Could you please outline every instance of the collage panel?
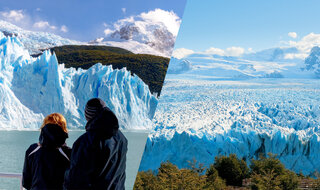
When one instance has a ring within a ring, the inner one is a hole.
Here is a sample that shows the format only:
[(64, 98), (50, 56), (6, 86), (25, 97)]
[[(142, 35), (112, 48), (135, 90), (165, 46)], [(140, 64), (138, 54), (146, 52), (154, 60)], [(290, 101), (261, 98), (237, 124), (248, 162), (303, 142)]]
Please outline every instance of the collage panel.
[(180, 30), (178, 35), (153, 123), (153, 128), (148, 138), (135, 183), (134, 189), (319, 189), (320, 155), (320, 136), (319, 132), (320, 122), (320, 74), (319, 66), (320, 28), (316, 23), (319, 17), (318, 1), (239, 1), (232, 0), (218, 1), (205, 0), (201, 1), (189, 0), (186, 5)]
[(20, 189), (24, 188), (47, 189), (53, 188), (62, 189), (63, 182), (67, 189), (85, 188), (106, 189), (132, 189), (148, 134), (152, 127), (152, 120), (159, 100), (162, 87), (175, 41), (180, 25), (185, 4), (185, 0), (179, 2), (138, 0), (133, 2), (128, 0), (112, 1), (95, 0), (91, 1), (49, 1), (45, 0), (23, 1), (6, 1), (0, 1), (0, 150), (0, 189)]

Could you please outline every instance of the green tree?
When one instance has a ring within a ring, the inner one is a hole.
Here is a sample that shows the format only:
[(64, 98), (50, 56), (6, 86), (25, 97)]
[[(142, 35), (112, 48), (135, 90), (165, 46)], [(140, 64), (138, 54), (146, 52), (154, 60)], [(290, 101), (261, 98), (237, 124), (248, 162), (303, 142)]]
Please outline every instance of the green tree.
[(193, 172), (198, 173), (199, 175), (203, 174), (204, 170), (205, 172), (206, 167), (204, 167), (204, 164), (200, 163), (194, 158), (193, 157), (192, 161), (188, 161), (189, 165), (189, 166)]
[(268, 158), (263, 156), (260, 156), (258, 160), (251, 160), (251, 166), (250, 164), (251, 171), (252, 173), (261, 174), (266, 173), (264, 172), (270, 173), (271, 169), (276, 175), (280, 175), (284, 173), (285, 172), (285, 168), (283, 164), (281, 164), (280, 160), (276, 158), (276, 155), (268, 154)]
[(206, 174), (206, 179), (204, 189), (208, 189), (221, 190), (226, 188), (226, 184), (225, 181), (220, 178), (218, 172), (215, 168), (213, 164), (207, 169)]
[(313, 188), (316, 190), (320, 190), (320, 173), (316, 171), (315, 173), (314, 171), (314, 176), (317, 178), (314, 179), (314, 183)]
[(320, 190), (320, 178), (317, 178), (315, 181), (315, 185), (314, 186), (316, 187), (313, 187), (317, 190)]
[(203, 187), (205, 184), (205, 176), (203, 174), (206, 169), (207, 168), (203, 166), (205, 165), (199, 162), (194, 158), (193, 157), (192, 161), (188, 161), (189, 165), (190, 168), (193, 173), (196, 174), (197, 178), (196, 185), (197, 183), (197, 188)]
[(192, 169), (179, 169), (173, 164), (168, 161), (166, 162), (161, 164), (160, 169), (159, 167), (157, 176), (159, 184), (158, 189), (162, 189), (183, 190), (198, 190), (202, 189), (205, 184), (205, 176), (201, 175), (197, 172), (195, 171), (200, 171), (202, 167), (198, 168), (196, 167)]
[(242, 186), (242, 180), (246, 178), (248, 175), (249, 170), (246, 164), (243, 160), (239, 160), (236, 156), (235, 154), (230, 154), (229, 157), (225, 156), (219, 156), (215, 158), (214, 168), (218, 171), (220, 177), (225, 180), (227, 185), (240, 186)]
[(286, 190), (292, 190), (297, 189), (297, 188), (299, 184), (299, 179), (296, 173), (292, 172), (293, 171), (286, 170), (283, 174), (279, 176), (280, 178), (280, 185), (281, 189)]
[(276, 158), (276, 155), (268, 154), (269, 157), (264, 157), (262, 156), (257, 160), (252, 159), (250, 167), (251, 168), (252, 186), (253, 189), (268, 189), (270, 188), (275, 189), (292, 190), (297, 189), (299, 183), (299, 179), (297, 175), (295, 173), (285, 169), (284, 165), (280, 162), (280, 160)]
[(159, 189), (158, 186), (158, 182), (157, 177), (150, 171), (146, 171), (148, 172), (141, 171), (143, 172), (138, 172), (134, 186), (134, 188), (132, 189), (139, 190), (154, 190)]
[(161, 189), (179, 189), (179, 184), (181, 183), (180, 176), (180, 172), (177, 166), (174, 165), (170, 162), (168, 161), (164, 163), (161, 163), (159, 170), (158, 168), (158, 172), (157, 176)]
[(259, 174), (255, 173), (251, 176), (252, 180), (252, 189), (255, 190), (278, 190), (282, 189), (280, 187), (281, 182), (279, 177), (274, 170), (265, 170), (261, 169)]
[(178, 186), (178, 189), (181, 190), (199, 190), (203, 189), (203, 188), (205, 184), (205, 177), (202, 175), (200, 175), (192, 170), (188, 169), (181, 169), (180, 172), (180, 182)]
[[(51, 48), (51, 51), (55, 53), (59, 62), (60, 63), (64, 63), (66, 68), (72, 67), (77, 68), (88, 69), (96, 63), (100, 63), (104, 65), (112, 65), (112, 69), (121, 69), (125, 67), (129, 71), (131, 71), (132, 75), (135, 74), (138, 76), (148, 85), (151, 92), (160, 95), (162, 87), (170, 59), (165, 57), (158, 56), (146, 54), (135, 54), (127, 50), (120, 48), (107, 46), (79, 45), (67, 45)], [(33, 56), (39, 56), (38, 54)]]

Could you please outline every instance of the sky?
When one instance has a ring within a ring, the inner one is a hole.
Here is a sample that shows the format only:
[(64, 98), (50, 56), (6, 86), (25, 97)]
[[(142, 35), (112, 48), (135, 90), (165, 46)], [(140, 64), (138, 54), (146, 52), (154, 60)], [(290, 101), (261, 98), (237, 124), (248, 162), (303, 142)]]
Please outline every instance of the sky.
[(36, 31), (42, 31), (51, 32), (73, 40), (86, 41), (90, 41), (103, 36), (105, 30), (119, 20), (151, 11), (158, 8), (167, 11), (173, 11), (178, 17), (182, 18), (186, 0), (104, 0), (51, 0), (0, 0), (0, 19), (8, 21), (25, 29)]
[(175, 46), (175, 49), (179, 49), (184, 48), (198, 52), (212, 51), (217, 52), (222, 51), (226, 54), (230, 55), (234, 54), (261, 50), (275, 47), (293, 45), (312, 40), (320, 41), (320, 36), (309, 35), (307, 39), (303, 38), (312, 33), (320, 34), (320, 27), (319, 23), (320, 17), (320, 1), (316, 0), (310, 0), (306, 1), (300, 0), (270, 0), (266, 1), (244, 0), (188, 0)]

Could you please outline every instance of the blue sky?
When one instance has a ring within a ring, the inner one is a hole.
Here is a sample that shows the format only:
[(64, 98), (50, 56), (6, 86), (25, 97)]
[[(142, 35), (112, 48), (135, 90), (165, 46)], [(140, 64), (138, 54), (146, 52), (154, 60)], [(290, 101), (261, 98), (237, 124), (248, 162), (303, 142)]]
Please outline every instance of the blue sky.
[(159, 8), (168, 11), (174, 11), (181, 19), (186, 0), (114, 0), (53, 0), (0, 0), (0, 14), (1, 18), (11, 22), (23, 28), (31, 30), (49, 31), (71, 39), (83, 41), (89, 41), (104, 35), (104, 30), (107, 26), (105, 25), (111, 25), (118, 20), (131, 16), (138, 15), (143, 12), (147, 12)]
[[(320, 1), (316, 0), (310, 0), (306, 1), (300, 0), (270, 0), (266, 1), (246, 0), (188, 0), (185, 10), (184, 15), (176, 43), (175, 49), (181, 48), (185, 48), (197, 51), (204, 51), (212, 47), (223, 49), (230, 47), (243, 47), (247, 52), (249, 47), (254, 51), (285, 45), (289, 41), (299, 41), (305, 36), (311, 33), (320, 33), (320, 26), (319, 22), (320, 18)], [(289, 37), (288, 32), (294, 32)]]

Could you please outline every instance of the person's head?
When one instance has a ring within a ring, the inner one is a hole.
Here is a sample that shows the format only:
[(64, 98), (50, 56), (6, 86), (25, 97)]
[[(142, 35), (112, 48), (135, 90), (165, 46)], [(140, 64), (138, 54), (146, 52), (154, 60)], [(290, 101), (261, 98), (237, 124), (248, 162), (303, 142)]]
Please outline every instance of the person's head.
[(87, 121), (91, 120), (92, 119), (106, 107), (106, 105), (104, 101), (99, 98), (94, 98), (90, 99), (87, 103), (85, 107), (85, 117)]
[(85, 126), (86, 131), (96, 131), (99, 137), (104, 138), (102, 139), (107, 139), (115, 135), (117, 132), (119, 128), (119, 124), (118, 120), (116, 116), (108, 107), (104, 107), (99, 113), (98, 116), (95, 117), (87, 123), (86, 128)]
[(55, 124), (60, 126), (65, 133), (68, 133), (66, 120), (63, 115), (62, 115), (58, 113), (54, 113), (50, 114), (44, 118), (43, 122), (40, 128), (42, 131), (42, 128), (48, 124)]

